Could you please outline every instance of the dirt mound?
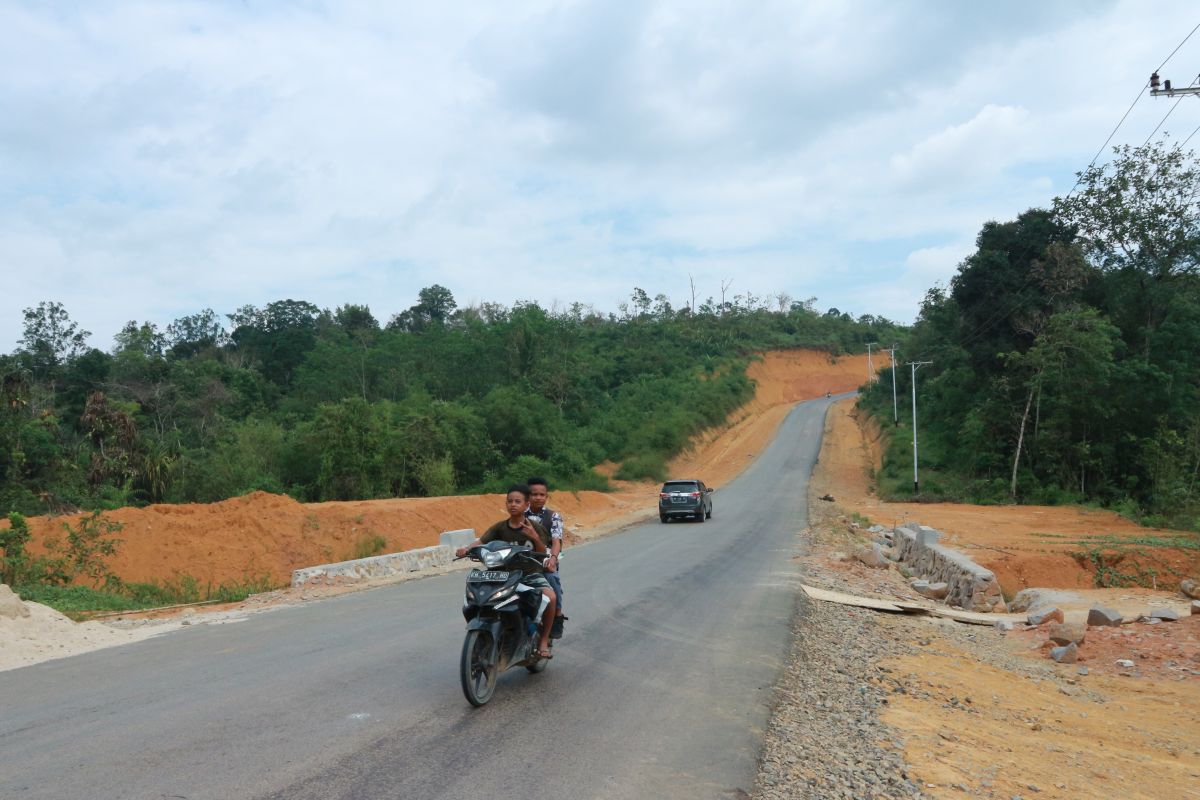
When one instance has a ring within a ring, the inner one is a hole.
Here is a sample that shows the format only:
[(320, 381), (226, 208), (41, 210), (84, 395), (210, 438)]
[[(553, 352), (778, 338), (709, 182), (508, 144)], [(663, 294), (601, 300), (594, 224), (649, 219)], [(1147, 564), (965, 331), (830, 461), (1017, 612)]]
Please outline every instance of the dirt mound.
[[(55, 610), (37, 603), (17, 601), (20, 613), (0, 615), (0, 671), (28, 665), (89, 650), (140, 640), (179, 627), (172, 624), (159, 625), (152, 628), (139, 628), (120, 630), (98, 622), (76, 623)], [(7, 593), (7, 587), (0, 583), (0, 589)]]
[[(189, 575), (203, 587), (265, 579), (273, 586), (287, 585), (295, 568), (350, 559), (371, 551), (376, 536), (384, 541), (378, 552), (393, 552), (437, 544), (441, 531), (465, 528), (481, 530), (503, 516), (503, 498), (497, 495), (440, 497), (302, 504), (286, 496), (258, 492), (213, 504), (159, 505), (106, 512), (105, 517), (123, 525), (117, 554), (109, 562), (112, 570), (126, 582), (175, 581)], [(670, 465), (672, 474), (696, 476), (717, 487), (735, 477), (768, 443), (791, 405), (798, 401), (854, 389), (866, 376), (866, 356), (835, 358), (817, 351), (768, 352), (747, 371), (757, 385), (756, 398), (730, 416), (728, 424), (712, 431)], [(656, 485), (620, 482), (618, 492), (555, 492), (550, 504), (564, 514), (569, 536), (587, 536), (591, 531), (655, 513)], [(29, 518), (33, 552), (44, 553), (47, 537), (64, 537), (63, 524), (77, 525), (82, 515)]]

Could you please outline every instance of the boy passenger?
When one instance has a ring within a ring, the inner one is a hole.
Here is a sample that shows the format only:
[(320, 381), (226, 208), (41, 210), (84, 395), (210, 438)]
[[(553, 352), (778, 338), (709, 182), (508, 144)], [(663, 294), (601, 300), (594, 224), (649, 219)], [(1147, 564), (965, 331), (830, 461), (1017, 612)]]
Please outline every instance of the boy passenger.
[(563, 612), (563, 591), (560, 578), (558, 561), (563, 543), (563, 522), (561, 514), (545, 506), (548, 500), (548, 483), (544, 477), (532, 477), (526, 482), (530, 489), (530, 499), (529, 508), (525, 513), (526, 518), (539, 522), (544, 529), (549, 532), (551, 558), (545, 562), (546, 578), (555, 592), (557, 601), (551, 634), (552, 639), (561, 639), (563, 632), (563, 624), (566, 619)]

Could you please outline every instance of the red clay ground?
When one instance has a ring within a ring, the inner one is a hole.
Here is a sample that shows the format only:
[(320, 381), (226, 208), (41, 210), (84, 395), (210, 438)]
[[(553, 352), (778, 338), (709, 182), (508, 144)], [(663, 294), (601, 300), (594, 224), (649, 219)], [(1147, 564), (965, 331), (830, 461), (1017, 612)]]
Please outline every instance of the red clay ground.
[[(940, 798), (1129, 798), (1200, 797), (1200, 668), (1200, 616), (1184, 616), (1181, 621), (1088, 629), (1076, 664), (1056, 664), (1047, 657), (1047, 627), (1006, 632), (925, 618), (879, 615), (880, 634), (912, 644), (911, 654), (885, 661), (880, 670), (906, 689), (892, 694), (881, 718), (901, 735), (895, 740), (924, 796)], [(1079, 597), (1059, 604), (1070, 618), (1080, 619), (1094, 603), (1116, 608), (1129, 617), (1161, 606), (1187, 610), (1181, 593), (1137, 588), (1079, 589), (1095, 582), (1094, 565), (1069, 556), (1073, 540), (1108, 534), (1129, 543), (1150, 533), (1115, 515), (1072, 508), (998, 507), (882, 503), (870, 493), (869, 477), (878, 457), (879, 431), (854, 419), (850, 401), (832, 409), (810, 496), (813, 551), (803, 558), (810, 580), (856, 594), (912, 599), (911, 590), (895, 569), (875, 570), (835, 556), (867, 541), (855, 513), (885, 525), (906, 520), (932, 525), (950, 534), (951, 543), (996, 571), (1008, 593), (1032, 583)], [(1160, 561), (1195, 571), (1190, 550)], [(831, 504), (814, 499), (827, 492), (836, 498)], [(1134, 667), (1118, 666), (1117, 659), (1130, 659)]]
[(1028, 587), (1092, 588), (1097, 585), (1097, 572), (1101, 564), (1110, 570), (1139, 578), (1146, 586), (1175, 590), (1183, 577), (1200, 575), (1200, 549), (1142, 546), (1137, 542), (1152, 537), (1200, 540), (1194, 533), (1145, 528), (1113, 512), (1069, 506), (982, 506), (966, 504), (881, 502), (873, 493), (870, 477), (881, 462), (881, 435), (877, 426), (859, 416), (851, 399), (837, 403), (830, 412), (826, 433), (833, 445), (821, 457), (830, 461), (821, 490), (835, 496), (840, 506), (887, 527), (910, 520), (934, 527), (946, 533), (946, 543), (965, 551), (976, 561), (994, 572), (1008, 595)]
[[(357, 543), (380, 535), (387, 543), (381, 552), (393, 552), (436, 544), (441, 531), (462, 528), (481, 530), (503, 516), (503, 499), (497, 495), (442, 497), (302, 504), (288, 497), (260, 492), (214, 504), (166, 505), (119, 509), (104, 516), (123, 525), (117, 555), (110, 560), (112, 570), (126, 582), (171, 581), (188, 574), (205, 586), (265, 579), (273, 586), (287, 586), (293, 569), (354, 558)], [(698, 477), (718, 487), (739, 474), (770, 440), (794, 402), (855, 389), (867, 376), (865, 355), (833, 359), (826, 353), (813, 351), (768, 352), (747, 371), (758, 384), (755, 399), (730, 416), (729, 424), (710, 432), (671, 464), (672, 475)], [(562, 512), (571, 535), (582, 537), (655, 513), (657, 485), (619, 482), (616, 492), (555, 492), (550, 505)], [(79, 516), (29, 518), (35, 552), (40, 552), (47, 537), (63, 537), (62, 523), (78, 524)]]

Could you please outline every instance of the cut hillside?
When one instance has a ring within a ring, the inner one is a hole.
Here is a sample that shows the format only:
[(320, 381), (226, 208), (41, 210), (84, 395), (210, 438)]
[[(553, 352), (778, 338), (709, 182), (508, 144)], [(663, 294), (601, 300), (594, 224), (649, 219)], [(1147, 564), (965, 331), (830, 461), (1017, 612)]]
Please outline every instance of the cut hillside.
[(995, 574), (1007, 595), (1029, 587), (1084, 589), (1107, 585), (1135, 585), (1175, 591), (1183, 577), (1200, 575), (1200, 536), (1194, 533), (1143, 527), (1113, 512), (1072, 506), (984, 506), (967, 504), (883, 502), (873, 494), (871, 477), (880, 466), (882, 434), (877, 425), (856, 408), (852, 399), (834, 405), (826, 421), (826, 437), (831, 446), (821, 452), (824, 469), (814, 476), (814, 488), (821, 494), (832, 494), (842, 508), (887, 527), (909, 521), (943, 530), (945, 543), (962, 550)]
[[(105, 513), (105, 517), (122, 525), (117, 552), (108, 562), (113, 572), (126, 582), (174, 581), (185, 575), (196, 579), (202, 587), (265, 580), (274, 587), (288, 584), (293, 569), (354, 558), (363, 545), (378, 537), (385, 542), (379, 552), (394, 552), (437, 544), (441, 531), (465, 528), (481, 530), (503, 516), (503, 501), (499, 494), (301, 504), (287, 496), (258, 492), (212, 504), (155, 505), (143, 508), (124, 508)], [(822, 351), (768, 352), (749, 366), (748, 375), (756, 382), (756, 397), (731, 415), (726, 424), (710, 431), (669, 465), (672, 474), (698, 477), (719, 487), (738, 475), (767, 444), (794, 402), (854, 390), (867, 376), (866, 356), (833, 357)], [(617, 492), (555, 492), (550, 504), (563, 513), (571, 536), (584, 538), (655, 513), (657, 485), (621, 482)], [(29, 518), (34, 552), (44, 552), (46, 538), (64, 536), (63, 523), (77, 525), (81, 515)]]

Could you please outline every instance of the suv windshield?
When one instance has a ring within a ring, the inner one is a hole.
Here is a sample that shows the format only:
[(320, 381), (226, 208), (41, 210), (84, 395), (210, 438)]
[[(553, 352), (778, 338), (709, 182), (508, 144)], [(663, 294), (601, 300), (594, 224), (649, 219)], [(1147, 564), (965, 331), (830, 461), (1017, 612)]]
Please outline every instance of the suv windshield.
[(661, 491), (664, 493), (679, 492), (683, 492), (690, 493), (698, 491), (698, 486), (696, 482), (692, 481), (677, 481), (673, 482), (668, 482), (664, 484)]

